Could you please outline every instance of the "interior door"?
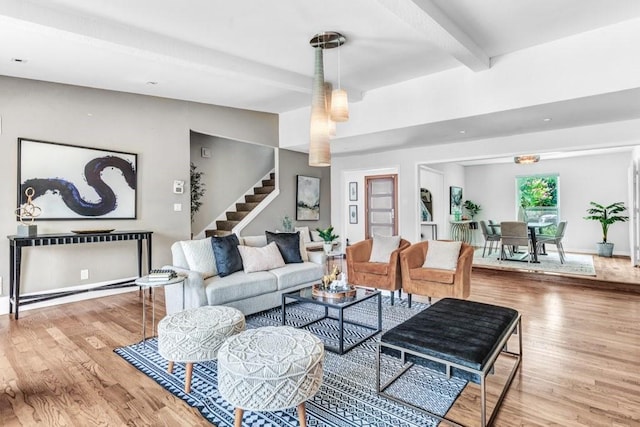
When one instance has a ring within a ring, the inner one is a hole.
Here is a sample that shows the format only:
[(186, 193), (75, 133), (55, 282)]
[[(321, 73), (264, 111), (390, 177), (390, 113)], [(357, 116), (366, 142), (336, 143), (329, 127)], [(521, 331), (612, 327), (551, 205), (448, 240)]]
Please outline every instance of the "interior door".
[(366, 193), (365, 198), (366, 238), (370, 238), (375, 234), (389, 236), (398, 235), (397, 218), (397, 174), (388, 175), (365, 176), (365, 185)]

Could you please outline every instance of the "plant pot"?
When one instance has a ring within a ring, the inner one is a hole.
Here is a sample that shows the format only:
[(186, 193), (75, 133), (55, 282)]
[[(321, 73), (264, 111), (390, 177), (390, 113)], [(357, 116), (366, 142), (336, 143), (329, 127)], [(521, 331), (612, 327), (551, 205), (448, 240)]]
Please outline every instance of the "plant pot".
[(333, 246), (333, 243), (331, 242), (325, 242), (323, 245), (324, 252), (328, 255), (332, 250)]
[(613, 249), (615, 244), (611, 243), (607, 242), (608, 243), (599, 242), (601, 243), (596, 243), (597, 250), (597, 254), (598, 256), (607, 257), (612, 257)]

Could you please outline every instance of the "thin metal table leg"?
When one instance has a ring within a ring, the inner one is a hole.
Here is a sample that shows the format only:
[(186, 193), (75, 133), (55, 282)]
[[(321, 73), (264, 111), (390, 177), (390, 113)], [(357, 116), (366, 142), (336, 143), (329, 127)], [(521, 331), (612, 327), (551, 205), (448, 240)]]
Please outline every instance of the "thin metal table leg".
[(143, 291), (142, 295), (143, 309), (142, 321), (143, 325), (142, 331), (143, 329), (143, 345), (146, 346), (146, 298)]
[(338, 309), (339, 313), (339, 354), (343, 354), (344, 350), (344, 325), (343, 310), (344, 309), (340, 308)]

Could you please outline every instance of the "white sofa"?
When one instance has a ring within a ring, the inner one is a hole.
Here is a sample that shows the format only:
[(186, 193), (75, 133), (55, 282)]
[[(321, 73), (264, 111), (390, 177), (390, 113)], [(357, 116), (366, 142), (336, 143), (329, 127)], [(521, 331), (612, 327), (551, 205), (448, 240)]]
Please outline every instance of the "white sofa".
[[(165, 298), (167, 315), (187, 309), (208, 305), (223, 305), (237, 308), (247, 315), (275, 307), (281, 304), (281, 294), (310, 286), (320, 281), (324, 273), (324, 266), (325, 258), (323, 252), (308, 252), (309, 260), (301, 263), (291, 263), (279, 268), (270, 270), (247, 273), (239, 271), (224, 277), (216, 275), (205, 279), (204, 274), (190, 270), (181, 242), (176, 242), (171, 246), (173, 261), (171, 266), (164, 266), (187, 276), (183, 284), (176, 284), (165, 287)], [(267, 245), (266, 236), (255, 236), (239, 237), (240, 245), (260, 247)], [(301, 249), (306, 252), (306, 248)]]

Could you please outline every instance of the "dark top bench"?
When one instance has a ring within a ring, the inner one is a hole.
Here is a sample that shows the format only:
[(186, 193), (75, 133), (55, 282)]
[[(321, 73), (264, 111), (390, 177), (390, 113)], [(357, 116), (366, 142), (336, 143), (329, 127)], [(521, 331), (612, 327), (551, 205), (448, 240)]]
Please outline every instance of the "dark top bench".
[[(446, 298), (435, 303), (430, 307), (383, 334), (381, 338), (381, 352), (398, 356), (400, 351), (384, 346), (387, 344), (433, 358), (443, 362), (451, 362), (469, 368), (476, 373), (453, 367), (451, 369), (451, 375), (478, 383), (480, 382), (480, 372), (484, 372), (487, 364), (500, 349), (498, 347), (505, 336), (513, 332), (519, 317), (518, 311), (509, 308), (458, 299)], [(407, 353), (406, 357), (407, 361), (413, 362), (441, 372), (446, 372), (446, 364)]]

